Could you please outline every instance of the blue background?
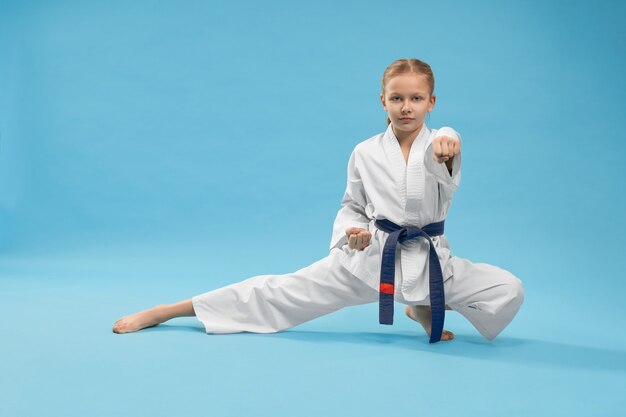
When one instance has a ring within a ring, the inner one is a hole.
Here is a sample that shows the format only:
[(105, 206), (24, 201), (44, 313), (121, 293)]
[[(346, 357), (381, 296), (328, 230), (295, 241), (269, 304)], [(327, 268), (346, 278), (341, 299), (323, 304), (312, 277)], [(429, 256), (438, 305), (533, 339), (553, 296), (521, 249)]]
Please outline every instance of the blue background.
[[(626, 381), (624, 188), (626, 35), (623, 3), (568, 1), (312, 2), (0, 1), (0, 329), (0, 415), (114, 416), (208, 414), (227, 416), (433, 414), (499, 416), (579, 416), (619, 414), (626, 405), (622, 391)], [(446, 328), (457, 333), (454, 342), (429, 345), (425, 333), (397, 309), (395, 326), (378, 326), (376, 304), (345, 309), (278, 334), (207, 335), (196, 318), (181, 318), (134, 334), (118, 335), (110, 331), (116, 318), (162, 303), (172, 303), (255, 275), (293, 272), (327, 255), (334, 218), (345, 188), (347, 159), (355, 144), (385, 130), (386, 116), (379, 101), (382, 72), (395, 58), (421, 58), (433, 67), (438, 101), (427, 124), (433, 128), (452, 126), (463, 135), (463, 177), (445, 227), (454, 255), (507, 268), (525, 282), (526, 300), (518, 316), (494, 342), (488, 342), (456, 312), (447, 313)]]

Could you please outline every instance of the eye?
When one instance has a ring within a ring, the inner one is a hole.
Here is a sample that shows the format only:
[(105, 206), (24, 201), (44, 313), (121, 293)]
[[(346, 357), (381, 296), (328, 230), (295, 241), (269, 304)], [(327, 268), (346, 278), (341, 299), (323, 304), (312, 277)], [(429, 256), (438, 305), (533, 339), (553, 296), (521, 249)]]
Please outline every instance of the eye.
[(417, 96), (413, 98), (417, 100), (419, 100), (417, 101), (422, 100), (422, 97)]
[(394, 96), (392, 97), (391, 98), (392, 101), (399, 99), (399, 97), (398, 96)]

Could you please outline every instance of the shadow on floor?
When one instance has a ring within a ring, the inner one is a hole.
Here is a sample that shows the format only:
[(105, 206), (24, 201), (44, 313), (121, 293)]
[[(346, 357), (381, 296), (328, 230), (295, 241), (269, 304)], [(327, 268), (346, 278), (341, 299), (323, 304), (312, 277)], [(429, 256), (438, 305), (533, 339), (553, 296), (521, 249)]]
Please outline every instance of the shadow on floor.
[[(386, 345), (390, 348), (405, 349), (489, 361), (525, 365), (533, 365), (550, 368), (582, 369), (626, 373), (626, 351), (615, 350), (606, 348), (575, 345), (550, 341), (509, 337), (499, 337), (490, 342), (479, 335), (455, 334), (455, 340), (430, 344), (426, 334), (395, 332), (350, 332), (304, 331), (291, 329), (283, 332), (267, 334), (244, 333), (207, 335), (211, 337), (261, 337), (280, 338), (307, 343), (343, 343), (363, 345)], [(203, 326), (161, 324), (155, 327), (145, 329), (141, 332), (164, 331), (188, 331), (205, 333)]]

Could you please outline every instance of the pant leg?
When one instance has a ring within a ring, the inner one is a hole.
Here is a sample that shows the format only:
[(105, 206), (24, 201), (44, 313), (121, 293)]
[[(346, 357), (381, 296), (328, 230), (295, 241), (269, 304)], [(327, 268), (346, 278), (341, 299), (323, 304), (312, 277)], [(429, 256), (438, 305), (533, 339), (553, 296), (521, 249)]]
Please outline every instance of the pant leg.
[(452, 256), (449, 261), (453, 276), (444, 283), (446, 302), (453, 310), (457, 311), (471, 322), (474, 327), (488, 340), (493, 340), (513, 319), (519, 310), (524, 299), (524, 290), (522, 281), (509, 272), (499, 267), (484, 263), (473, 263), (469, 260)]
[(260, 275), (192, 297), (192, 304), (197, 317), (204, 325), (207, 333), (235, 333), (239, 332), (272, 333), (287, 329), (297, 325), (348, 306), (363, 304), (378, 301), (378, 292), (353, 275), (341, 265), (333, 250), (330, 255), (296, 272), (278, 275)]

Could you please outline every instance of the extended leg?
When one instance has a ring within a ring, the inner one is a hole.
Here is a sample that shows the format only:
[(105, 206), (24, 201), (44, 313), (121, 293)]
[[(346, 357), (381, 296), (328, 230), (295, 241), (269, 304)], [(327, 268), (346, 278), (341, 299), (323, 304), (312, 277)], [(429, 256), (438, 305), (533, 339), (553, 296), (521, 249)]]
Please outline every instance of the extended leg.
[(348, 306), (378, 301), (378, 292), (354, 276), (341, 265), (336, 255), (332, 253), (327, 257), (293, 273), (278, 275), (262, 275), (192, 297), (193, 306), (198, 318), (204, 325), (207, 333), (235, 333), (239, 332), (272, 333), (287, 329), (297, 325)]
[(278, 275), (261, 275), (208, 292), (174, 304), (161, 304), (117, 320), (113, 328), (114, 333), (127, 333), (154, 326), (176, 317), (195, 316), (204, 324), (207, 333), (232, 333), (245, 331), (263, 333), (268, 333), (280, 331), (347, 306), (378, 301), (378, 293), (347, 271), (333, 254), (325, 258), (293, 273)]

